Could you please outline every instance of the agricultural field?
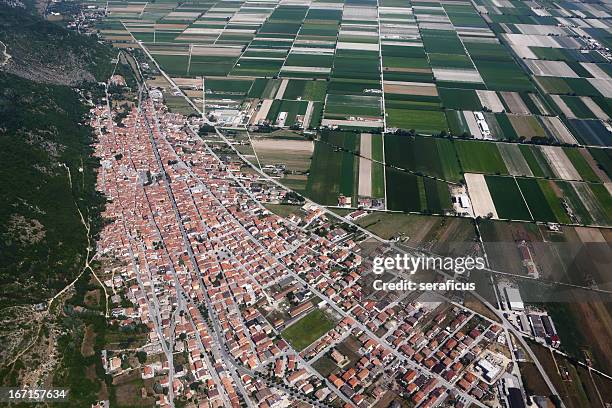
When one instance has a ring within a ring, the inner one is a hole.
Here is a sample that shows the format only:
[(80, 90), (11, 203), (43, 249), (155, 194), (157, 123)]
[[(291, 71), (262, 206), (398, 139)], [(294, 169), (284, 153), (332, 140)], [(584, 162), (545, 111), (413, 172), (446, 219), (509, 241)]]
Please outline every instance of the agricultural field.
[(360, 136), (359, 156), (358, 197), (365, 197), (384, 198), (384, 170), (383, 143), (382, 136), (377, 134), (363, 133)]
[[(267, 131), (281, 128), (312, 135), (311, 151), (276, 139), (254, 138), (251, 154), (257, 154), (261, 166), (284, 163), (288, 169), (282, 182), (318, 202), (336, 206), (340, 194), (350, 198), (354, 207), (364, 198), (386, 201), (382, 207), (390, 210), (442, 214), (452, 208), (449, 186), (462, 184), (472, 191), (479, 216), (586, 225), (610, 225), (611, 204), (612, 86), (608, 37), (602, 12), (576, 5), (581, 25), (568, 25), (558, 20), (563, 13), (537, 11), (518, 3), (505, 7), (479, 0), (471, 5), (434, 2), (421, 5), (395, 1), (371, 2), (269, 2), (256, 5), (245, 1), (211, 2), (109, 2), (106, 17), (97, 24), (101, 35), (119, 48), (141, 48), (155, 61), (153, 70), (162, 69), (179, 89), (219, 125)], [(163, 95), (172, 110), (188, 114), (193, 112), (169, 82), (163, 85)], [(346, 136), (330, 136), (329, 129)]]
[(316, 142), (305, 194), (315, 201), (330, 205), (337, 205), (339, 195), (351, 198), (355, 208), (360, 198), (369, 199), (385, 199), (385, 173), (382, 136), (378, 134), (347, 132), (336, 132), (323, 132), (320, 138)]
[(471, 198), (475, 216), (528, 221), (553, 222), (583, 225), (608, 225), (612, 222), (611, 213), (612, 203), (609, 192), (603, 184), (572, 181), (554, 180), (508, 176), (485, 175), (477, 173), (465, 173), (466, 184)]
[[(352, 153), (342, 150), (324, 141), (315, 143), (314, 154), (306, 188), (306, 195), (313, 200), (319, 203), (330, 205), (336, 205), (339, 194), (352, 198), (355, 193), (355, 187), (358, 182), (358, 173), (359, 159)], [(350, 135), (344, 138), (343, 142), (350, 151), (357, 151), (359, 144), (358, 135)]]
[(511, 177), (485, 176), (485, 178), (488, 189), (492, 197), (495, 208), (499, 218), (508, 219), (527, 220), (531, 219), (531, 214), (521, 194), (521, 192), (515, 178)]
[(280, 165), (284, 166), (285, 171), (280, 181), (301, 194), (305, 190), (307, 181), (307, 174), (311, 166), (311, 160), (314, 149), (314, 144), (312, 141), (296, 138), (282, 137), (255, 137), (251, 139), (251, 145), (255, 155), (251, 161), (263, 167), (268, 166), (276, 166)]
[(396, 167), (454, 182), (461, 180), (460, 168), (456, 153), (453, 144), (450, 140), (437, 138), (414, 136), (392, 135), (385, 135), (384, 139), (386, 156), (386, 163)]
[[(243, 95), (242, 101), (252, 108), (244, 122), (258, 115), (259, 120), (274, 122), (278, 118), (258, 114), (262, 101), (257, 91), (266, 79), (284, 83), (277, 94), (267, 95), (262, 99), (299, 100), (322, 103), (317, 121), (301, 120), (302, 127), (335, 126), (342, 128), (399, 128), (429, 134), (450, 131), (448, 117), (475, 111), (491, 112), (489, 127), (501, 129), (495, 137), (506, 140), (540, 138), (609, 146), (603, 124), (610, 119), (610, 70), (601, 51), (609, 42), (594, 22), (589, 41), (577, 28), (558, 28), (555, 21), (526, 9), (494, 9), (488, 2), (479, 2), (472, 6), (434, 3), (426, 9), (399, 2), (372, 4), (345, 2), (294, 4), (274, 1), (253, 7), (249, 2), (237, 1), (228, 5), (217, 1), (179, 3), (167, 1), (153, 3), (109, 1), (105, 18), (97, 24), (101, 35), (119, 47), (144, 47), (165, 72), (174, 78), (247, 79), (258, 88)], [(322, 81), (311, 88), (308, 82)], [(295, 121), (281, 125), (297, 125)], [(485, 13), (494, 17), (483, 18)]]
[(387, 168), (386, 175), (387, 201), (387, 209), (408, 212), (416, 212), (440, 214), (444, 214), (451, 209), (451, 200), (447, 183), (433, 178), (418, 176), (411, 173), (393, 168)]
[(498, 147), (497, 144), (492, 143), (469, 141), (458, 141), (454, 143), (461, 166), (465, 172), (474, 172), (494, 174), (509, 174)]

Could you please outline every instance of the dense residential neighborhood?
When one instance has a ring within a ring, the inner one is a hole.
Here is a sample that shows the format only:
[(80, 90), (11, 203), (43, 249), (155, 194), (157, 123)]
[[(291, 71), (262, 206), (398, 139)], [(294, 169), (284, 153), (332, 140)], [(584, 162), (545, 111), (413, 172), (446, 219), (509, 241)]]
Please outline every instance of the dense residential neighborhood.
[[(473, 312), (442, 293), (433, 299), (424, 293), (374, 291), (371, 286), (371, 256), (396, 252), (392, 245), (375, 241), (363, 232), (311, 202), (286, 219), (267, 211), (265, 204), (282, 202), (288, 191), (264, 178), (238, 157), (230, 153), (219, 138), (198, 136), (198, 127), (179, 114), (169, 113), (164, 105), (146, 99), (116, 125), (116, 112), (103, 104), (92, 111), (92, 126), (99, 131), (95, 152), (102, 162), (97, 184), (108, 200), (104, 216), (111, 221), (103, 230), (97, 247), (102, 257), (121, 267), (106, 270), (103, 279), (112, 302), (111, 314), (121, 325), (144, 324), (148, 329), (147, 341), (140, 348), (148, 357), (139, 369), (144, 380), (158, 383), (166, 391), (158, 395), (159, 406), (172, 406), (176, 400), (196, 401), (199, 406), (288, 406), (303, 401), (313, 404), (366, 407), (403, 396), (417, 405), (429, 407), (452, 401), (455, 406), (484, 406), (483, 401), (505, 399), (507, 394), (496, 391), (499, 382), (519, 385), (511, 339), (496, 317)], [(122, 375), (122, 354), (106, 355), (105, 367), (112, 375)], [(444, 279), (429, 275), (425, 279)]]

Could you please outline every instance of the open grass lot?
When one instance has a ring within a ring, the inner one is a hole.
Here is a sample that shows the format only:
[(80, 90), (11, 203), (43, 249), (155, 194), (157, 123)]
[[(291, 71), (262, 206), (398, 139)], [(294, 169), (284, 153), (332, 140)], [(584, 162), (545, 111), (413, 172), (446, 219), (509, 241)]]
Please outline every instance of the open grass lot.
[(464, 172), (496, 174), (509, 174), (496, 144), (487, 142), (465, 141), (455, 141), (454, 145), (462, 168)]
[[(564, 403), (569, 407), (583, 407), (590, 406), (588, 399), (584, 395), (584, 391), (580, 383), (576, 384), (572, 381), (564, 381), (560, 374), (558, 368), (562, 361), (557, 357), (556, 357), (546, 348), (538, 344), (531, 342), (529, 344), (538, 359), (549, 377)], [(564, 369), (568, 369), (567, 365), (563, 365)]]
[(528, 239), (533, 242), (540, 242), (542, 239), (538, 227), (534, 225), (521, 222), (513, 222), (494, 220), (480, 220), (479, 227), (482, 239), (491, 264), (491, 268), (502, 271), (519, 275), (526, 275), (526, 271), (522, 264), (519, 251), (516, 246), (515, 241), (519, 239)]
[(327, 313), (320, 309), (316, 309), (290, 326), (282, 332), (282, 336), (289, 341), (294, 348), (298, 351), (303, 350), (335, 326), (335, 322)]
[[(611, 340), (610, 325), (612, 317), (610, 305), (596, 299), (590, 302), (578, 301), (560, 303), (547, 306), (557, 329), (563, 345), (563, 349), (576, 358), (583, 359), (583, 350), (588, 350), (594, 358), (595, 366), (606, 370), (612, 363), (608, 351), (612, 345)], [(575, 330), (578, 326), (582, 330)]]
[(530, 362), (519, 362), (519, 366), (521, 373), (521, 375), (526, 391), (529, 395), (547, 395), (551, 392), (542, 377), (538, 369), (534, 363)]
[(297, 205), (277, 204), (266, 204), (265, 207), (272, 212), (277, 215), (281, 217), (288, 217), (294, 214), (302, 214), (301, 207)]
[(287, 138), (275, 137), (273, 138), (253, 138), (251, 144), (262, 165), (272, 165), (282, 163), (290, 170), (300, 172), (305, 172), (310, 168), (313, 149), (313, 142), (306, 140), (299, 140)]
[(339, 369), (336, 363), (332, 360), (326, 356), (322, 356), (313, 363), (312, 366), (318, 373), (327, 378), (331, 374), (335, 372)]
[(472, 220), (466, 218), (440, 217), (412, 214), (388, 213), (374, 212), (358, 220), (359, 225), (384, 239), (388, 239), (400, 235), (407, 239), (409, 245), (433, 251), (440, 254), (448, 256), (461, 254), (469, 250), (475, 237), (475, 230)]
[(407, 214), (374, 212), (358, 220), (358, 224), (384, 239), (388, 239), (400, 233), (404, 234), (409, 237), (411, 243), (419, 243), (423, 240), (425, 235), (437, 223), (437, 218), (433, 217), (419, 215)]
[(177, 96), (169, 94), (163, 94), (166, 101), (166, 104), (171, 112), (179, 113), (184, 115), (188, 115), (196, 112), (195, 111), (192, 106), (187, 103), (184, 98)]

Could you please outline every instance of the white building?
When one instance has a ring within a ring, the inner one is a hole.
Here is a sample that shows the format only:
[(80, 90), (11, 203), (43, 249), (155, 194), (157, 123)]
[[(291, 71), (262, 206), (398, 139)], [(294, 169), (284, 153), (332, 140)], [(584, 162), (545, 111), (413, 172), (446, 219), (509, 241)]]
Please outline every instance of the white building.
[(506, 287), (505, 292), (506, 298), (511, 310), (516, 311), (524, 311), (524, 304), (519, 291), (517, 288)]

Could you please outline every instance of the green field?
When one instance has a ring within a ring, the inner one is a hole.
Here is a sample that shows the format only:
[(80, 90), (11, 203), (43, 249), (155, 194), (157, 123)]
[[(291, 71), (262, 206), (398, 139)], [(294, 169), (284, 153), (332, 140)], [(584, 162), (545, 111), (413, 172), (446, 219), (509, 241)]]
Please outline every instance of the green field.
[(380, 97), (374, 96), (367, 96), (347, 95), (331, 94), (328, 95), (325, 107), (325, 117), (344, 117), (353, 116), (376, 117), (382, 116)]
[(571, 221), (560, 200), (552, 186), (555, 183), (552, 181), (540, 179), (538, 182), (540, 188), (549, 206), (553, 212), (558, 222), (565, 223), (570, 223)]
[(586, 181), (597, 182), (601, 181), (597, 176), (594, 171), (586, 160), (584, 156), (582, 155), (583, 151), (586, 152), (584, 149), (570, 148), (563, 148), (564, 152), (571, 162), (574, 167), (580, 175), (582, 179)]
[(452, 208), (448, 186), (446, 183), (429, 178), (417, 176), (394, 168), (387, 167), (386, 172), (387, 208), (391, 210), (410, 212), (418, 212), (439, 214), (443, 214), (445, 210)]
[(454, 110), (446, 110), (445, 112), (447, 120), (449, 127), (449, 131), (452, 136), (462, 137), (462, 136), (466, 137), (470, 135), (470, 130), (468, 125), (465, 119), (463, 112)]
[(426, 205), (424, 211), (439, 214), (443, 214), (445, 210), (451, 209), (452, 205), (447, 183), (429, 178), (422, 178), (425, 191)]
[(508, 172), (497, 146), (496, 143), (471, 141), (455, 141), (454, 145), (458, 155), (461, 166), (464, 172), (482, 173), (491, 174), (499, 174), (503, 175), (508, 174)]
[(604, 149), (590, 148), (589, 152), (596, 161), (599, 168), (600, 168), (607, 174), (609, 178), (612, 178), (612, 149)]
[[(565, 220), (559, 220), (548, 201), (556, 197), (547, 196), (541, 188), (540, 180), (546, 182), (545, 180), (530, 179), (524, 178), (516, 178), (521, 191), (533, 216), (534, 220), (538, 221), (557, 222), (562, 222)], [(560, 207), (559, 199), (557, 199), (555, 204)]]
[(394, 210), (412, 212), (419, 212), (422, 210), (421, 199), (421, 194), (419, 188), (417, 176), (391, 168), (387, 167), (386, 172), (387, 209)]
[(529, 211), (522, 197), (518, 186), (513, 177), (485, 176), (486, 182), (497, 212), (500, 218), (518, 220), (532, 220)]
[(385, 135), (385, 145), (386, 163), (394, 166), (451, 181), (459, 181), (461, 178), (460, 169), (452, 143), (447, 139), (442, 139), (429, 137), (398, 135)]
[(577, 218), (578, 223), (585, 224), (589, 224), (593, 222), (591, 215), (578, 195), (574, 187), (573, 188), (573, 183), (565, 181), (557, 181), (556, 183), (558, 187), (562, 190), (564, 198), (572, 210), (574, 214)]
[(489, 90), (504, 91), (533, 91), (533, 87), (527, 76), (521, 68), (513, 61), (507, 61), (502, 63), (495, 61), (474, 60), (475, 64)]
[(284, 338), (298, 351), (303, 350), (335, 326), (334, 320), (326, 313), (322, 310), (316, 309), (290, 326), (281, 333)]
[(449, 139), (434, 139), (437, 147), (438, 157), (441, 167), (443, 178), (449, 181), (459, 181), (462, 179), (461, 170), (454, 145)]
[(315, 202), (326, 205), (336, 205), (339, 194), (352, 197), (356, 192), (355, 186), (356, 184), (358, 160), (357, 156), (329, 145), (328, 142), (357, 153), (359, 144), (359, 135), (349, 132), (335, 132), (322, 135), (322, 142), (315, 142), (315, 148), (305, 194)]
[(448, 132), (448, 125), (444, 112), (438, 111), (399, 109), (392, 108), (394, 109), (386, 109), (387, 119), (387, 126), (391, 127), (395, 127), (406, 130), (414, 130), (418, 133), (431, 134), (438, 134), (441, 132)]
[(479, 111), (482, 109), (482, 105), (475, 91), (470, 89), (446, 88), (438, 88), (439, 92), (444, 108), (448, 109), (461, 110)]
[[(496, 8), (488, 2), (471, 4), (425, 2), (414, 8), (399, 0), (356, 0), (336, 2), (334, 7), (288, 4), (261, 8), (262, 19), (243, 20), (246, 10), (240, 2), (225, 6), (220, 16), (220, 3), (175, 3), (165, 0), (159, 3), (145, 3), (143, 12), (116, 11), (98, 26), (108, 35), (127, 36), (126, 28), (146, 45), (164, 70), (174, 77), (206, 75), (208, 99), (228, 105), (261, 108), (262, 100), (274, 100), (265, 117), (272, 126), (312, 129), (316, 142), (309, 172), (287, 175), (283, 182), (322, 204), (335, 205), (340, 194), (357, 199), (359, 168), (359, 131), (379, 132), (384, 118), (385, 134), (372, 136), (372, 158), (386, 164), (372, 163), (372, 197), (387, 197), (387, 208), (407, 211), (443, 213), (450, 206), (447, 183), (463, 182), (463, 172), (500, 176), (512, 174), (522, 178), (507, 192), (496, 190), (500, 211), (509, 217), (529, 220), (522, 208), (504, 210), (503, 195), (522, 191), (536, 221), (570, 222), (563, 206), (565, 201), (585, 223), (606, 220), (608, 197), (600, 186), (564, 185), (565, 199), (559, 197), (557, 186), (542, 179), (556, 177), (539, 146), (559, 137), (542, 117), (561, 114), (546, 93), (560, 94), (576, 118), (562, 118), (578, 140), (594, 140), (605, 146), (605, 126), (592, 118), (597, 114), (590, 101), (607, 113), (612, 109), (611, 99), (589, 66), (612, 76), (612, 67), (595, 51), (530, 47), (537, 56), (550, 61), (564, 61), (579, 77), (541, 72), (535, 75), (520, 63), (520, 56), (499, 35), (527, 33), (517, 24), (557, 26), (554, 16), (536, 16), (522, 1)], [(605, 181), (586, 150), (564, 146), (565, 153), (585, 182), (600, 183)], [(489, 126), (491, 140), (517, 142), (503, 147), (488, 140), (473, 140), (466, 116), (480, 110)], [(611, 176), (612, 156), (606, 149), (590, 150), (597, 166)], [(504, 110), (493, 112), (485, 94), (479, 97), (477, 90), (496, 91)], [(192, 113), (179, 104), (181, 97), (167, 93), (166, 101), (175, 112)], [(607, 47), (612, 44), (601, 28), (588, 33)], [(200, 46), (215, 48), (232, 47), (241, 51), (202, 53)], [(324, 120), (327, 125), (355, 133), (330, 133), (320, 127)], [(487, 40), (475, 32), (489, 28), (492, 34)], [(310, 101), (311, 122), (302, 123)], [(384, 34), (392, 23), (398, 38)], [(492, 178), (493, 189), (508, 180)], [(181, 85), (194, 98), (199, 98), (189, 85)], [(366, 13), (365, 8), (380, 6), (377, 14)], [(352, 15), (354, 6), (361, 7), (362, 16)], [(405, 14), (386, 8), (405, 7)], [(199, 16), (174, 13), (198, 11)], [(581, 64), (596, 63), (596, 67)]]
[(588, 188), (589, 187), (595, 198), (595, 206), (597, 210), (594, 215), (596, 221), (600, 224), (610, 225), (612, 222), (612, 197), (605, 186), (602, 184), (589, 184)]
[(267, 115), (267, 119), (274, 123), (277, 119), (282, 111), (287, 113), (285, 125), (290, 126), (295, 125), (298, 114), (299, 115), (303, 116), (307, 110), (308, 102), (306, 101), (275, 100), (274, 100)]
[(289, 82), (283, 95), (283, 99), (288, 99), (295, 100), (299, 99), (313, 101), (324, 101), (327, 87), (327, 83), (324, 81), (319, 81), (313, 80), (309, 81), (305, 80), (293, 80), (292, 78)]

